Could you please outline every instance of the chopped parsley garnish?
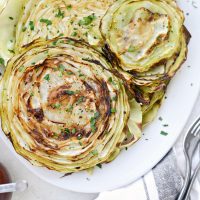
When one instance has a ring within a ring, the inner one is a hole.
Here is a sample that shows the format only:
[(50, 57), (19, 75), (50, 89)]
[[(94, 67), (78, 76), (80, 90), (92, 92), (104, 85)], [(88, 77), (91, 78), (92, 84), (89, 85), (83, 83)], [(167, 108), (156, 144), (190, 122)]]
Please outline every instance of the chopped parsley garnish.
[(96, 119), (93, 117), (91, 117), (90, 122), (90, 126), (92, 130), (92, 132), (95, 132), (96, 130), (96, 125), (95, 127), (96, 123)]
[(30, 96), (33, 97), (34, 95), (33, 91), (32, 93), (31, 91)]
[(99, 118), (100, 114), (98, 111), (94, 113), (94, 117), (91, 117), (90, 121), (90, 125), (92, 132), (95, 132), (96, 130), (96, 120)]
[(108, 82), (109, 82), (115, 85), (116, 84), (113, 80), (112, 77), (109, 77)]
[(10, 21), (11, 20), (15, 19), (13, 17), (9, 17)]
[(3, 58), (1, 56), (0, 58), (0, 65), (5, 65), (5, 62)]
[(84, 74), (80, 73), (79, 76), (79, 77), (86, 76)]
[(69, 43), (67, 44), (72, 44), (72, 45), (76, 43), (74, 41), (69, 39), (67, 42)]
[(98, 111), (94, 113), (94, 118), (97, 119), (100, 115), (100, 113)]
[(29, 24), (30, 30), (34, 30), (34, 22), (33, 21), (29, 21)]
[(25, 27), (23, 27), (22, 30), (22, 32), (25, 32), (27, 28)]
[(93, 155), (98, 155), (98, 151), (95, 149), (96, 150), (92, 150), (91, 153)]
[(74, 73), (70, 71), (65, 72), (69, 75), (72, 75)]
[(164, 119), (160, 116), (158, 119), (161, 121)]
[(67, 5), (67, 10), (71, 10), (72, 9), (72, 5)]
[(168, 127), (170, 125), (167, 124), (163, 124), (164, 127)]
[(74, 32), (70, 35), (73, 37), (77, 36), (77, 32)]
[(135, 51), (135, 47), (131, 46), (128, 48), (128, 52), (132, 52)]
[(50, 75), (48, 74), (46, 74), (44, 78), (47, 82), (48, 81), (50, 80)]
[(61, 64), (58, 66), (59, 71), (62, 73), (65, 71), (65, 66)]
[(163, 131), (161, 131), (160, 134), (164, 136), (167, 136), (169, 134), (167, 132)]
[(92, 23), (94, 19), (95, 21), (96, 17), (94, 13), (93, 14), (86, 17), (82, 17), (84, 18), (78, 22), (79, 27), (81, 25), (88, 25)]
[(87, 37), (88, 36), (88, 32), (86, 32), (83, 34)]
[(65, 128), (64, 131), (64, 133), (68, 134), (66, 135), (70, 134), (70, 132), (68, 128)]
[(70, 90), (65, 90), (65, 93), (69, 95), (74, 95), (75, 92)]
[(108, 81), (111, 83), (112, 83), (112, 77), (109, 77)]
[(113, 101), (117, 101), (117, 96), (116, 96), (112, 98)]
[(73, 109), (73, 105), (70, 105), (69, 108), (66, 109), (66, 112), (71, 112)]
[(52, 25), (52, 21), (51, 21), (47, 19), (41, 18), (43, 19), (40, 19), (41, 24), (42, 23), (45, 23), (47, 26)]
[(71, 132), (73, 133), (71, 134), (75, 134), (76, 133), (76, 129), (74, 127)]
[(56, 41), (58, 40), (54, 41), (51, 43), (55, 46), (56, 45), (58, 41)]
[(79, 104), (84, 101), (85, 97), (83, 96), (79, 97), (79, 99), (77, 100), (77, 104)]
[(22, 72), (24, 70), (24, 66), (22, 66), (19, 68), (19, 72)]
[(116, 111), (116, 109), (115, 108), (111, 108), (110, 112), (113, 113), (117, 112)]
[(58, 12), (55, 16), (59, 18), (64, 18), (64, 11), (62, 12), (59, 7)]
[(8, 49), (9, 52), (14, 54), (16, 52), (14, 50), (10, 49)]
[(80, 140), (82, 139), (82, 135), (80, 134), (78, 134), (77, 139)]
[(58, 134), (57, 133), (53, 133), (53, 137), (56, 138), (58, 138)]
[(101, 169), (102, 168), (102, 164), (100, 163), (95, 166), (99, 167)]
[(53, 104), (52, 107), (58, 109), (62, 106), (61, 105), (60, 103), (55, 103), (57, 104)]
[(64, 35), (65, 34), (61, 33), (60, 32), (59, 37), (64, 36)]

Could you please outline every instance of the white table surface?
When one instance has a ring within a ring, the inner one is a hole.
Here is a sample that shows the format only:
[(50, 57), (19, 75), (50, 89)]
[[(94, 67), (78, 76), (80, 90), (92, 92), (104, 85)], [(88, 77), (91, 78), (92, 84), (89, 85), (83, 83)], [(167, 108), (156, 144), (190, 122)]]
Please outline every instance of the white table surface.
[[(19, 192), (14, 193), (13, 196), (12, 200), (47, 200), (45, 199), (52, 200), (90, 200), (94, 199), (97, 195), (98, 194), (89, 194), (77, 193), (69, 191), (64, 190), (56, 187), (45, 182), (38, 177), (33, 174), (8, 150), (4, 143), (0, 140), (0, 162), (8, 169), (10, 174), (13, 181), (21, 180), (24, 179), (28, 181), (29, 185), (28, 189), (24, 192), (21, 193)], [(200, 112), (200, 97), (197, 101), (190, 118), (183, 131), (183, 135), (188, 126)]]

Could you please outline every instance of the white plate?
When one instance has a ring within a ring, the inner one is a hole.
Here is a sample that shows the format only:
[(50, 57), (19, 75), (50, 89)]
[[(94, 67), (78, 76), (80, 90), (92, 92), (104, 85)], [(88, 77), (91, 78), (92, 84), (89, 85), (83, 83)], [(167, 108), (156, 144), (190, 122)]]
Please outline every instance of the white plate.
[[(19, 158), (30, 170), (41, 178), (56, 186), (74, 191), (92, 193), (115, 189), (116, 188), (121, 187), (134, 181), (143, 175), (160, 161), (162, 157), (166, 154), (173, 145), (181, 133), (181, 131), (190, 114), (198, 94), (200, 87), (200, 54), (199, 56), (200, 48), (200, 30), (199, 26), (200, 22), (200, 13), (199, 9), (200, 7), (199, 0), (196, 4), (192, 1), (183, 1), (178, 3), (185, 13), (189, 13), (186, 17), (185, 25), (191, 33), (192, 37), (189, 46), (189, 51), (187, 60), (171, 82), (168, 88), (167, 94), (167, 98), (164, 102), (155, 121), (144, 130), (144, 135), (141, 140), (127, 150), (122, 152), (114, 161), (108, 164), (104, 164), (102, 169), (95, 169), (93, 175), (90, 175), (86, 172), (77, 173), (61, 178), (62, 174), (43, 168), (33, 166), (23, 158), (16, 154), (10, 142), (1, 131), (0, 137), (7, 143), (13, 154)], [(161, 129), (168, 132), (168, 136), (164, 136), (160, 134)], [(159, 115), (163, 117), (163, 121), (158, 120)], [(169, 127), (163, 127), (163, 124), (169, 124)]]

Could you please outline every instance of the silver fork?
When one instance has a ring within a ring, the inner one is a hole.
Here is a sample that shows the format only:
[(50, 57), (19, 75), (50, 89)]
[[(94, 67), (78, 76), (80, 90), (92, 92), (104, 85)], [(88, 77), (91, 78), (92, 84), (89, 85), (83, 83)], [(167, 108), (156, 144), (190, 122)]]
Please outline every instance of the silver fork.
[[(196, 167), (196, 169), (195, 169), (191, 179), (190, 182), (190, 183), (187, 190), (185, 197), (185, 200), (188, 200), (190, 195), (191, 190), (195, 181), (200, 170), (200, 159)], [(200, 155), (200, 144), (199, 146), (199, 157)]]
[(181, 191), (177, 199), (178, 200), (184, 200), (185, 198), (185, 194), (189, 184), (191, 175), (191, 171), (192, 159), (194, 153), (197, 147), (200, 140), (200, 121), (200, 117), (197, 118), (197, 119), (192, 125), (186, 135), (184, 139), (184, 154), (186, 162), (186, 173), (184, 183)]

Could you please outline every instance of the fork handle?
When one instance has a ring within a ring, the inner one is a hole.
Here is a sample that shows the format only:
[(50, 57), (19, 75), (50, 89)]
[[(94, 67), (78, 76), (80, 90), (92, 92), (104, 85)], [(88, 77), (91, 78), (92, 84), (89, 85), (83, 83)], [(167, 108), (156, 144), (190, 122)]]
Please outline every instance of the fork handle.
[(199, 162), (197, 167), (196, 168), (192, 177), (189, 185), (188, 188), (187, 192), (185, 196), (185, 200), (188, 200), (190, 195), (191, 190), (195, 180), (196, 180), (196, 178), (200, 169), (200, 162)]
[(188, 155), (185, 150), (184, 153), (186, 161), (186, 173), (184, 183), (180, 193), (177, 199), (178, 200), (185, 200), (185, 197), (184, 199), (186, 191), (189, 184), (191, 173), (191, 163)]

